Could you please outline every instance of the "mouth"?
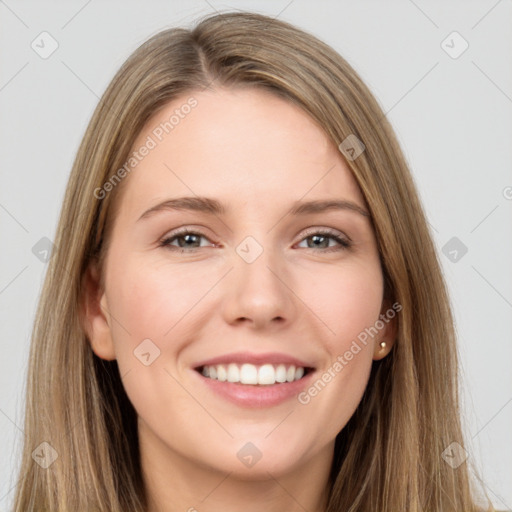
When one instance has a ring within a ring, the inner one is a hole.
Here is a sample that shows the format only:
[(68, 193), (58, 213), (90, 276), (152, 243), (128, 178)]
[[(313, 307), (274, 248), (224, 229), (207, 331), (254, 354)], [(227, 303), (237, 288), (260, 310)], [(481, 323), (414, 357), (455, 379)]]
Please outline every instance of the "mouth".
[(295, 382), (301, 380), (314, 371), (314, 367), (300, 366), (292, 364), (273, 364), (269, 363), (259, 364), (243, 363), (245, 364), (229, 363), (227, 364), (220, 364), (202, 365), (193, 369), (204, 377), (215, 381), (252, 386), (270, 386)]
[(296, 398), (306, 387), (310, 385), (316, 373), (316, 369), (311, 363), (313, 359), (300, 359), (290, 354), (282, 352), (263, 352), (257, 353), (245, 351), (219, 355), (213, 358), (198, 361), (191, 366), (192, 373), (196, 375), (199, 386), (206, 386), (208, 393), (234, 404), (238, 407), (249, 408), (264, 408), (278, 406)]

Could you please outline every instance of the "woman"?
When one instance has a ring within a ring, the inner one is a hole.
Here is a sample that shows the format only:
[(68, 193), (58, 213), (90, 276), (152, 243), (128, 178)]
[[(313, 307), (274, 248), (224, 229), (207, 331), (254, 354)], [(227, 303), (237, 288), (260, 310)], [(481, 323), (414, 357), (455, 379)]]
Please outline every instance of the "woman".
[(70, 178), (32, 340), (25, 429), (26, 439), (14, 510), (199, 511), (231, 510), (390, 511), (484, 511), (471, 494), (470, 472), (459, 420), (456, 348), (450, 307), (436, 254), (414, 184), (392, 129), (371, 93), (344, 59), (316, 38), (283, 22), (251, 13), (226, 13), (206, 18), (194, 30), (174, 29), (161, 32), (142, 45), (122, 66), (100, 101), (84, 137)]

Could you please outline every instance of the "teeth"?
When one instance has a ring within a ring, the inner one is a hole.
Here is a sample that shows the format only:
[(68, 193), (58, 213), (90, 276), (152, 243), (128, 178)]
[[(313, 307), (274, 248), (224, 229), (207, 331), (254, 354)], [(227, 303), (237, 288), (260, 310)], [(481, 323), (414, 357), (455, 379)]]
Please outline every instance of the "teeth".
[(270, 385), (275, 384), (276, 380), (276, 371), (272, 364), (266, 364), (262, 366), (257, 370), (257, 383), (261, 385)]
[(251, 385), (272, 385), (278, 383), (292, 382), (300, 379), (304, 376), (305, 370), (303, 367), (288, 366), (281, 364), (275, 366), (271, 364), (265, 364), (258, 366), (251, 364), (244, 364), (240, 365), (233, 363), (226, 365), (220, 365), (204, 366), (202, 369), (202, 376), (223, 382), (239, 383)]
[(235, 364), (230, 364), (228, 365), (227, 374), (227, 381), (230, 382), (235, 383), (240, 381), (240, 371), (237, 365)]
[(286, 367), (282, 364), (281, 364), (277, 366), (275, 377), (275, 380), (280, 383), (286, 382), (286, 378), (287, 374)]
[(259, 383), (259, 372), (256, 366), (249, 364), (242, 364), (240, 371), (240, 377), (239, 381), (243, 384), (252, 384), (254, 385)]
[(224, 366), (220, 365), (216, 367), (217, 375), (217, 380), (221, 381), (223, 382), (227, 380), (227, 372)]

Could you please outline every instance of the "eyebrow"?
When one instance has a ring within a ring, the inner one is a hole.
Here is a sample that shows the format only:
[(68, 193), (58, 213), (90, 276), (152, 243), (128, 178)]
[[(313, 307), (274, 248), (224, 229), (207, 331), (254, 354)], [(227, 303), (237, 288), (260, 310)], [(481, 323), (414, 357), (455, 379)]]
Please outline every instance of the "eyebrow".
[[(183, 197), (168, 199), (152, 207), (143, 213), (138, 220), (149, 217), (158, 212), (163, 211), (183, 210), (199, 212), (214, 215), (223, 215), (227, 213), (227, 209), (222, 203), (215, 199), (204, 197), (194, 196), (196, 197)], [(361, 206), (351, 201), (340, 199), (334, 200), (316, 200), (305, 202), (296, 201), (286, 214), (298, 215), (302, 215), (318, 213), (330, 210), (346, 210), (355, 212), (365, 217), (370, 217), (370, 214)]]

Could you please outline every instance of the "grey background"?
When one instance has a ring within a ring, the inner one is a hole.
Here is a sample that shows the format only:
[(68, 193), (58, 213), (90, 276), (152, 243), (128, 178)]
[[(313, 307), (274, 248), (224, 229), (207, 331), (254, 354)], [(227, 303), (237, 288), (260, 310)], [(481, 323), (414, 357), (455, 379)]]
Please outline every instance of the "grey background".
[[(214, 1), (70, 1), (50, 2), (0, 0), (0, 218), (2, 249), (0, 253), (0, 320), (2, 356), (0, 362), (0, 510), (8, 510), (12, 499), (19, 451), (21, 447), (24, 391), (30, 332), (46, 267), (41, 258), (42, 237), (53, 238), (66, 183), (77, 147), (100, 95), (122, 62), (139, 44), (163, 28), (178, 25), (189, 26), (199, 14), (234, 8), (266, 13), (307, 29), (338, 50), (356, 69), (374, 93), (394, 127), (409, 162), (426, 209), (450, 289), (457, 325), (462, 366), (463, 415), (470, 457), (480, 471), (487, 491), (498, 509), (512, 509), (512, 324), (512, 171), (512, 29), (512, 4), (511, 0), (450, 1), (402, 0), (386, 1), (249, 1), (225, 3)], [(47, 31), (59, 43), (56, 51), (44, 60), (31, 46), (33, 40), (42, 47), (40, 32)], [(470, 44), (465, 53), (453, 58), (464, 46), (451, 32), (456, 31)]]

